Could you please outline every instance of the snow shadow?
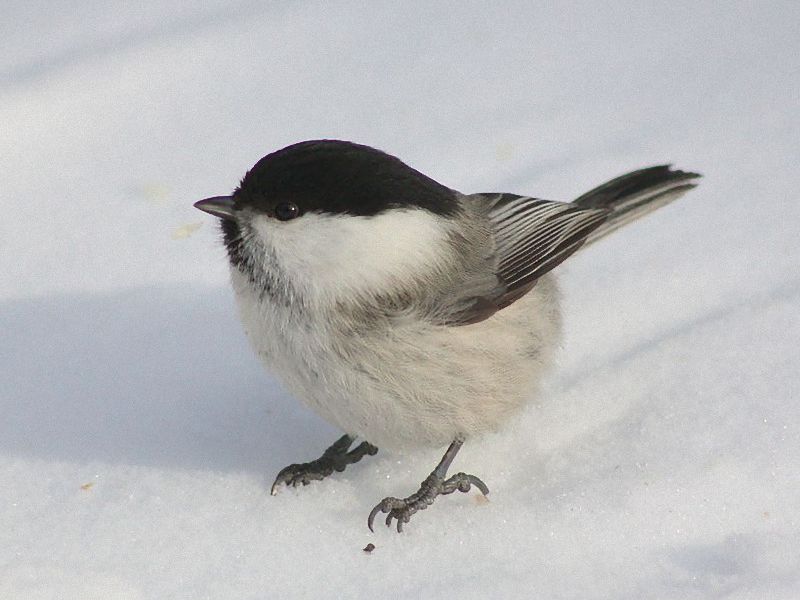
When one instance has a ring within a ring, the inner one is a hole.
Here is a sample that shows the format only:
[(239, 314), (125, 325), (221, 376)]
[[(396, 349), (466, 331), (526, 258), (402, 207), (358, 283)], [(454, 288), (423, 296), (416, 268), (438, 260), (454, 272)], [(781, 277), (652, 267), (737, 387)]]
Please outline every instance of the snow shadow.
[(154, 465), (166, 467), (264, 472), (266, 477), (308, 453), (309, 448), (324, 448), (337, 433), (294, 400), (264, 371), (249, 348), (235, 314), (229, 290), (188, 286), (136, 289), (104, 295), (70, 295), (8, 301), (0, 304), (0, 330), (3, 338), (0, 374), (0, 453), (53, 460)]

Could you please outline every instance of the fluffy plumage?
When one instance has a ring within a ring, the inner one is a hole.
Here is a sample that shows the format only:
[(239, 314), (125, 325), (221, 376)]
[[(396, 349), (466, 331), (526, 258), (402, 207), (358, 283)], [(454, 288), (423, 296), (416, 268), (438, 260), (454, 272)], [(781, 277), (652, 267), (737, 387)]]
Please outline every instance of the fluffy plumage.
[[(696, 174), (656, 167), (628, 174), (591, 191), (570, 204), (505, 194), (463, 195), (440, 184), (381, 151), (347, 142), (324, 140), (296, 144), (263, 158), (246, 176), (232, 198), (231, 217), (222, 221), (231, 264), (232, 280), (245, 330), (261, 360), (282, 379), (289, 390), (329, 422), (380, 447), (437, 446), (497, 428), (509, 419), (531, 398), (559, 343), (561, 319), (557, 287), (549, 271), (586, 243), (674, 199), (691, 187)], [(273, 218), (278, 202), (294, 202), (301, 216), (286, 222)]]

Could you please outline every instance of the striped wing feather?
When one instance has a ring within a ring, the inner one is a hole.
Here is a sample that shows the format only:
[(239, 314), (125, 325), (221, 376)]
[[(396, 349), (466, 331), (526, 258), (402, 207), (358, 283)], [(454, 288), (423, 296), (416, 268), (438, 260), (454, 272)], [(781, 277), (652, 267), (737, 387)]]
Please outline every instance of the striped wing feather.
[[(458, 293), (448, 299), (450, 309), (436, 321), (449, 325), (466, 325), (482, 321), (525, 295), (534, 285), (536, 280), (562, 262), (577, 250), (592, 232), (606, 220), (609, 211), (604, 209), (585, 209), (569, 204), (509, 194), (477, 194), (470, 197), (486, 207), (494, 244), (494, 251), (485, 265), (485, 272), (476, 274), (473, 281), (465, 281)], [(486, 286), (479, 282), (492, 282)]]
[(608, 215), (608, 210), (583, 209), (570, 204), (508, 194), (497, 195), (489, 215), (495, 231), (496, 252), (498, 261), (497, 274), (510, 291), (527, 286), (562, 262), (577, 250), (594, 230), (604, 223)]

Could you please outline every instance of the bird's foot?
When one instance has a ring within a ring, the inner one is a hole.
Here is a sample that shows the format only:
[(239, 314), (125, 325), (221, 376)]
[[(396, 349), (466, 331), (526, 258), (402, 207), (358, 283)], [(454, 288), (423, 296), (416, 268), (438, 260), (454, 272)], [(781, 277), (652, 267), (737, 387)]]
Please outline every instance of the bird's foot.
[(321, 480), (335, 472), (343, 472), (347, 465), (358, 462), (366, 455), (374, 455), (378, 452), (378, 448), (364, 441), (352, 450), (349, 449), (355, 438), (345, 434), (327, 449), (320, 458), (309, 462), (289, 465), (280, 471), (271, 487), (271, 494), (275, 495), (279, 486), (283, 484), (295, 487), (302, 485), (306, 485), (315, 480)]
[(463, 473), (458, 473), (447, 479), (435, 471), (422, 482), (418, 491), (405, 498), (387, 497), (374, 507), (368, 518), (368, 527), (372, 531), (375, 517), (380, 513), (388, 513), (385, 522), (387, 527), (391, 527), (392, 522), (395, 518), (397, 532), (402, 532), (404, 523), (408, 523), (411, 517), (420, 510), (424, 510), (433, 503), (437, 496), (450, 494), (456, 491), (468, 492), (473, 485), (479, 489), (484, 496), (489, 493), (489, 489), (478, 477)]

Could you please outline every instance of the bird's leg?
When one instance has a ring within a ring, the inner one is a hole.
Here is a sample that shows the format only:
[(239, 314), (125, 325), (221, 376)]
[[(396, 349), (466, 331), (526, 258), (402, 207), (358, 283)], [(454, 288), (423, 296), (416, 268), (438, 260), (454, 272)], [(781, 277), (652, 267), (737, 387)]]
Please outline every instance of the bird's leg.
[(391, 526), (392, 519), (396, 519), (396, 528), (398, 532), (402, 532), (403, 527), (417, 511), (425, 509), (432, 504), (437, 496), (449, 494), (456, 491), (468, 492), (473, 484), (486, 496), (489, 492), (488, 488), (478, 477), (460, 472), (446, 480), (448, 469), (463, 443), (463, 439), (456, 439), (448, 448), (439, 464), (427, 478), (422, 482), (418, 491), (406, 498), (387, 497), (374, 507), (368, 518), (368, 528), (373, 531), (373, 522), (378, 513), (388, 513), (385, 522), (387, 526)]
[(315, 480), (321, 480), (330, 475), (335, 471), (340, 472), (344, 471), (347, 465), (358, 462), (365, 454), (374, 455), (378, 452), (378, 448), (365, 441), (358, 445), (353, 450), (349, 450), (356, 437), (344, 435), (326, 449), (321, 457), (310, 462), (290, 465), (280, 471), (271, 488), (271, 494), (275, 495), (280, 484), (284, 484), (294, 486), (305, 485)]

